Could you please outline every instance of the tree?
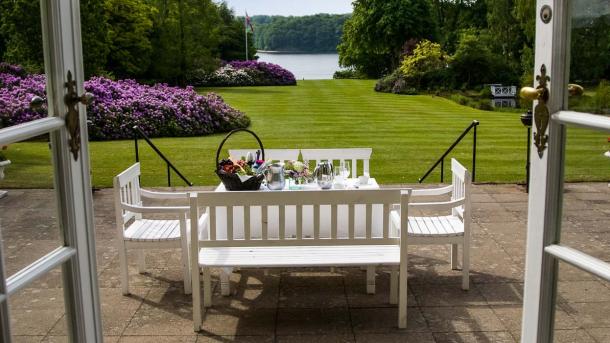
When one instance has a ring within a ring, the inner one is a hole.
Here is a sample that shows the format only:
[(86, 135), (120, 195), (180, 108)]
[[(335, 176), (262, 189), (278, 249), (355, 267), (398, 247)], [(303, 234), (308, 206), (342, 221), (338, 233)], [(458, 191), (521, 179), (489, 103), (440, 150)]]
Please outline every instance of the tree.
[(108, 21), (110, 46), (108, 60), (108, 69), (121, 78), (128, 77), (138, 77), (144, 75), (151, 62), (152, 46), (150, 40), (150, 34), (153, 26), (152, 17), (156, 10), (142, 0), (105, 0), (104, 4)]
[(264, 50), (306, 52), (337, 52), (337, 46), (340, 42), (343, 26), (349, 15), (316, 14), (316, 15), (297, 17), (269, 16), (254, 16), (252, 19), (256, 27), (255, 38), (257, 48)]
[(373, 77), (377, 77), (393, 70), (399, 65), (403, 44), (413, 38), (418, 39), (426, 38), (431, 40), (435, 35), (435, 22), (432, 18), (428, 0), (355, 0), (353, 14), (345, 23), (341, 42), (338, 48), (341, 66), (353, 67), (357, 70)]
[(39, 1), (25, 0), (0, 0), (0, 34), (4, 37), (5, 47), (0, 58), (4, 61), (24, 66), (30, 72), (41, 73), (44, 69), (40, 9)]
[(480, 36), (472, 31), (462, 33), (456, 52), (453, 57), (451, 68), (457, 85), (462, 85), (471, 86), (491, 82), (498, 82), (491, 79), (495, 76), (491, 74), (494, 57), (487, 44), (484, 43)]
[[(219, 42), (218, 50), (219, 50), (220, 59), (225, 61), (242, 60), (246, 59), (245, 52), (245, 18), (241, 17), (236, 18), (232, 10), (228, 8), (227, 3), (223, 2), (218, 5), (219, 16), (223, 27)], [(254, 59), (257, 51), (255, 47), (255, 41), (254, 36), (248, 28), (247, 34), (248, 36), (248, 59)]]
[(218, 49), (222, 26), (216, 5), (210, 0), (156, 0), (152, 2), (158, 10), (155, 19), (155, 28), (152, 40), (154, 48), (153, 58), (155, 62), (148, 73), (150, 77), (169, 81), (173, 83), (184, 85), (188, 73), (193, 70), (204, 69), (208, 71), (214, 70), (218, 64)]
[(97, 0), (80, 0), (81, 26), (81, 35), (85, 77), (88, 78), (94, 75), (99, 75), (105, 72), (108, 55), (110, 51), (110, 41), (108, 21), (108, 16), (104, 6), (104, 2)]

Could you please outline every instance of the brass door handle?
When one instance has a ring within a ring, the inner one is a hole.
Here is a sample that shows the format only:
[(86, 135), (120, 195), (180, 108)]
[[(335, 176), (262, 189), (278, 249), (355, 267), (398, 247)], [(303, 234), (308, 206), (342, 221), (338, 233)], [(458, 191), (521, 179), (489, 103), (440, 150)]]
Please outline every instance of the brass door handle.
[[(520, 96), (522, 99), (526, 99), (531, 101), (538, 100), (543, 93), (542, 89), (530, 87), (523, 87), (520, 91)], [(584, 91), (584, 87), (577, 84), (568, 84), (568, 92), (570, 96), (579, 96), (583, 95)]]
[(542, 94), (543, 94), (544, 90), (540, 88), (527, 87), (523, 87), (520, 91), (520, 97), (523, 99), (529, 100), (531, 101), (538, 100)]

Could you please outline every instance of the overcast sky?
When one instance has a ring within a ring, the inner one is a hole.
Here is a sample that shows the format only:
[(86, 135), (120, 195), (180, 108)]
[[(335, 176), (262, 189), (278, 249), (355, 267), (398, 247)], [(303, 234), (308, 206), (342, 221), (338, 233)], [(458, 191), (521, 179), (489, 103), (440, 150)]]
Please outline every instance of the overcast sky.
[(292, 15), (297, 16), (321, 13), (334, 13), (343, 14), (352, 12), (351, 0), (225, 0), (231, 8), (235, 10), (236, 15), (243, 16), (246, 10), (250, 16), (255, 15)]

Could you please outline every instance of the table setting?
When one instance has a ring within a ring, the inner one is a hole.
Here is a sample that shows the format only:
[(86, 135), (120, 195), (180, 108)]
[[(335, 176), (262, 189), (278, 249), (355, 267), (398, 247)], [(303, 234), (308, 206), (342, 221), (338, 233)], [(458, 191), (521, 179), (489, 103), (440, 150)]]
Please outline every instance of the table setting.
[[(318, 190), (336, 190), (379, 189), (377, 182), (367, 172), (360, 176), (352, 175), (350, 161), (341, 159), (336, 167), (332, 161), (319, 161), (312, 172), (307, 163), (297, 160), (280, 161), (266, 160), (264, 148), (260, 138), (252, 131), (245, 129), (237, 129), (230, 132), (221, 143), (217, 151), (216, 158), (217, 174), (222, 182), (216, 191), (295, 191)], [(260, 148), (254, 152), (248, 152), (246, 156), (230, 156), (225, 159), (219, 160), (221, 150), (224, 144), (230, 136), (239, 131), (250, 133), (257, 140)]]

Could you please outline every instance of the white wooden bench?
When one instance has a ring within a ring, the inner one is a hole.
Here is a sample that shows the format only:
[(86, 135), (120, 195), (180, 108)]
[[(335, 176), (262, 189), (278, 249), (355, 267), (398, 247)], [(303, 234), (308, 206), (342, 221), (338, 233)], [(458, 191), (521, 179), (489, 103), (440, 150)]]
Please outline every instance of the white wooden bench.
[[(335, 149), (301, 149), (301, 153), (304, 161), (308, 166), (310, 162), (315, 161), (316, 165), (322, 161), (331, 161), (329, 162), (338, 161), (351, 161), (351, 177), (357, 177), (365, 174), (366, 173), (370, 175), (369, 168), (369, 163), (372, 152), (372, 148), (337, 148)], [(362, 173), (358, 175), (358, 161), (362, 161)]]
[[(449, 201), (427, 202), (419, 202), (414, 201), (409, 204), (410, 209), (434, 213), (434, 215), (422, 215), (411, 213), (408, 219), (408, 245), (451, 245), (451, 251), (450, 256), (452, 269), (457, 269), (458, 255), (458, 245), (462, 245), (462, 290), (469, 290), (470, 249), (470, 234), (471, 212), (470, 196), (471, 192), (471, 175), (457, 160), (452, 159), (452, 185), (441, 188), (412, 190), (412, 198), (427, 196), (439, 196), (450, 197)], [(401, 219), (399, 211), (392, 211), (392, 230), (401, 230)]]
[[(297, 160), (299, 156), (299, 149), (265, 149), (265, 160), (276, 160), (284, 162), (292, 160)], [(229, 149), (229, 155), (235, 158), (247, 157), (248, 152), (253, 154), (256, 158), (256, 151), (260, 149)]]
[[(141, 189), (139, 184), (140, 170), (140, 164), (136, 163), (114, 178), (114, 194), (121, 281), (122, 293), (125, 295), (129, 294), (129, 284), (127, 258), (127, 249), (138, 249), (138, 272), (143, 273), (145, 269), (144, 249), (168, 249), (177, 248), (181, 249), (184, 283), (184, 290), (186, 294), (191, 294), (191, 282), (189, 264), (187, 225), (189, 206), (144, 206), (141, 198), (146, 198), (162, 200), (181, 199), (184, 204), (188, 204), (188, 194), (183, 192), (154, 192)], [(175, 219), (149, 219), (143, 218), (143, 214), (149, 215), (156, 214), (163, 214), (175, 217)]]
[[(390, 303), (399, 303), (398, 326), (405, 329), (407, 320), (407, 255), (403, 252), (407, 242), (390, 233), (390, 212), (393, 204), (401, 203), (401, 217), (407, 219), (410, 190), (351, 190), (284, 192), (206, 192), (192, 193), (190, 197), (191, 223), (201, 222), (202, 208), (208, 216), (208, 239), (198, 240), (194, 233), (191, 238), (191, 264), (193, 288), (193, 318), (195, 331), (201, 330), (202, 318), (200, 283), (198, 269), (203, 268), (203, 307), (212, 306), (212, 292), (209, 268), (227, 268), (240, 267), (261, 268), (339, 266), (388, 265), (400, 270), (399, 274), (393, 271), (390, 294)], [(304, 208), (313, 209), (313, 236), (307, 237), (304, 233)], [(365, 229), (359, 235), (355, 229), (355, 207), (362, 207), (365, 211)], [(264, 219), (271, 207), (278, 211), (277, 230), (273, 232), (267, 229), (271, 224)], [(381, 206), (381, 230), (373, 230), (373, 206)], [(217, 208), (226, 208), (226, 224), (219, 230)], [(338, 220), (339, 207), (347, 207), (347, 217), (345, 221)], [(286, 227), (292, 224), (296, 227), (296, 235), (288, 234)], [(326, 209), (330, 207), (331, 216), (320, 216), (321, 208)], [(262, 211), (262, 216), (250, 215), (253, 208)], [(343, 231), (348, 232), (345, 237), (337, 233)], [(330, 228), (322, 231), (321, 226)], [(294, 215), (286, 215), (290, 210)]]

